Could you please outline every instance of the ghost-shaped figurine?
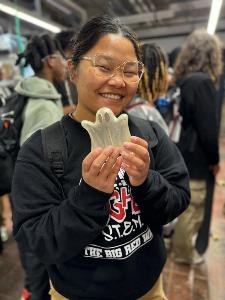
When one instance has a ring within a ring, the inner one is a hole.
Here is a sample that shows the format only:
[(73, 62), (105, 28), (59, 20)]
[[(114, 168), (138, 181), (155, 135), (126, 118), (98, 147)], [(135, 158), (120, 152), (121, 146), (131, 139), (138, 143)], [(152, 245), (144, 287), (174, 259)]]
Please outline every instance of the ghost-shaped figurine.
[(117, 118), (109, 108), (103, 107), (98, 110), (96, 114), (96, 121), (94, 122), (83, 120), (81, 124), (88, 132), (90, 136), (91, 142), (91, 150), (95, 149), (96, 147), (100, 147), (104, 148), (110, 145), (121, 147), (124, 142), (130, 141), (130, 133), (128, 125), (128, 117), (126, 114), (122, 114)]

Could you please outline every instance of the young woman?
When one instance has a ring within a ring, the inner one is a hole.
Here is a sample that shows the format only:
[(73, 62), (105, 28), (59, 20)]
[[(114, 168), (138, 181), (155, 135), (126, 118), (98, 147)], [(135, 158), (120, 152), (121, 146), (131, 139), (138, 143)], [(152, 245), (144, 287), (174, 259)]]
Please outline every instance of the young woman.
[[(41, 144), (41, 131), (36, 132), (23, 147), (18, 158), (13, 185), (14, 221), (14, 230), (15, 238), (31, 249), (46, 265), (53, 288), (51, 292), (52, 299), (89, 300), (135, 300), (147, 294), (149, 299), (165, 299), (160, 275), (166, 260), (166, 253), (161, 234), (162, 225), (167, 223), (179, 215), (188, 206), (189, 200), (188, 174), (180, 153), (161, 128), (156, 124), (129, 116), (129, 127), (132, 137), (120, 148), (112, 146), (91, 150), (89, 133), (80, 125), (82, 120), (94, 121), (98, 109), (104, 107), (110, 108), (117, 117), (135, 94), (143, 72), (138, 45), (131, 32), (116, 19), (106, 16), (91, 19), (81, 30), (74, 45), (73, 57), (69, 65), (71, 79), (76, 85), (78, 93), (78, 102), (76, 110), (69, 116), (63, 117), (62, 122), (67, 142), (68, 154), (61, 186), (44, 159)], [(142, 134), (142, 128), (148, 128), (148, 141), (144, 140)]]

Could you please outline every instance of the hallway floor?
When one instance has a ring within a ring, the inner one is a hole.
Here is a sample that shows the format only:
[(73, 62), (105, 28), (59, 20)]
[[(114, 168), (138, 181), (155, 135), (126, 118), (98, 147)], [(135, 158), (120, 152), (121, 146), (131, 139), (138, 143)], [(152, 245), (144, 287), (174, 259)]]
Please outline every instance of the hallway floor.
[[(175, 264), (169, 256), (164, 271), (164, 282), (165, 290), (169, 300), (225, 300), (225, 287), (224, 283), (225, 273), (225, 192), (225, 138), (221, 142), (221, 169), (217, 181), (215, 192), (211, 229), (210, 244), (203, 264), (193, 267), (189, 267), (185, 265)], [(20, 300), (20, 295), (23, 284), (23, 272), (21, 267), (15, 242), (14, 242), (12, 238), (5, 243), (5, 248), (3, 253), (0, 257), (0, 300)]]
[(165, 290), (169, 300), (225, 300), (225, 287), (224, 283), (225, 273), (225, 139), (223, 139), (220, 144), (221, 160), (221, 169), (217, 178), (217, 183), (215, 189), (210, 235), (209, 247), (205, 256), (205, 263), (191, 267), (183, 264), (175, 264), (169, 255), (164, 272), (164, 282)]

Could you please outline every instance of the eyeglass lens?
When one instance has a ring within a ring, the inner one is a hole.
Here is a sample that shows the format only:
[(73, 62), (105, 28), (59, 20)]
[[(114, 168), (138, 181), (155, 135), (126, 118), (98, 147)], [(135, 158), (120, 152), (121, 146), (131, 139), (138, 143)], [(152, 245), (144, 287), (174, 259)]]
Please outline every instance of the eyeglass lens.
[(121, 72), (124, 80), (130, 82), (137, 82), (139, 81), (143, 71), (143, 66), (141, 62), (135, 61), (136, 62), (130, 61), (126, 62), (120, 66), (116, 65), (113, 59), (109, 57), (103, 55), (99, 55), (97, 56), (96, 56), (94, 61), (95, 71), (96, 75), (102, 77), (106, 77), (108, 78), (114, 75), (115, 75), (116, 69), (120, 69)]

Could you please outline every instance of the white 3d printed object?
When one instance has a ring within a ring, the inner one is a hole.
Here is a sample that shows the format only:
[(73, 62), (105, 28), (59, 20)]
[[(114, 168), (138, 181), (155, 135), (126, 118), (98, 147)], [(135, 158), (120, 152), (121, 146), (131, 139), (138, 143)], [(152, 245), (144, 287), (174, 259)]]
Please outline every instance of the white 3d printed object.
[(109, 108), (103, 107), (97, 111), (96, 116), (96, 121), (94, 122), (83, 120), (81, 124), (88, 132), (90, 136), (91, 140), (91, 150), (95, 149), (96, 147), (100, 147), (104, 148), (110, 145), (121, 147), (124, 142), (130, 141), (130, 132), (128, 126), (128, 117), (126, 114), (122, 114), (117, 118)]

